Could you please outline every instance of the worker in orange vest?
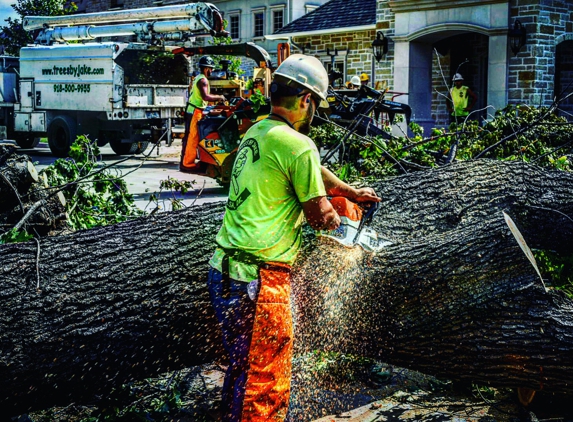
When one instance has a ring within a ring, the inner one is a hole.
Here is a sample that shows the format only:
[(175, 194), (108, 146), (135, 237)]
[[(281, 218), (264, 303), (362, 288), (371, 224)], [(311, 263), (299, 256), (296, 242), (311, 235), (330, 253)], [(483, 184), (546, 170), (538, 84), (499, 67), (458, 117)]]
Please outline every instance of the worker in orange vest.
[(182, 143), (182, 149), (180, 165), (179, 171), (189, 173), (200, 173), (200, 167), (195, 161), (197, 157), (197, 148), (200, 141), (199, 137), (198, 121), (203, 117), (203, 111), (210, 102), (226, 101), (225, 97), (221, 95), (211, 95), (208, 79), (212, 72), (215, 66), (214, 60), (208, 56), (202, 56), (199, 61), (199, 65), (200, 73), (195, 78), (189, 98), (185, 115), (185, 132)]

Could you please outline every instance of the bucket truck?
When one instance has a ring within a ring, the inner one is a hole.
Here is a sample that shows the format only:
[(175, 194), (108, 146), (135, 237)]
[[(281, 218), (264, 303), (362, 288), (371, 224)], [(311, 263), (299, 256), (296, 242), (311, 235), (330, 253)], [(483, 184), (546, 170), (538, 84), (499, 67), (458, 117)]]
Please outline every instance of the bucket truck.
[[(77, 135), (86, 135), (101, 146), (108, 143), (117, 154), (142, 153), (150, 142), (165, 140), (169, 145), (172, 139), (174, 123), (181, 122), (187, 99), (188, 66), (186, 61), (171, 54), (171, 41), (181, 46), (201, 36), (222, 36), (222, 18), (216, 7), (208, 3), (191, 3), (187, 4), (118, 11), (48, 17), (30, 16), (23, 19), (24, 29), (36, 32), (34, 44), (21, 48), (19, 60), (0, 56), (0, 140), (3, 133), (23, 148), (34, 148), (42, 137), (47, 137), (49, 146), (54, 156), (65, 157)], [(109, 37), (137, 37), (137, 41), (97, 41)]]

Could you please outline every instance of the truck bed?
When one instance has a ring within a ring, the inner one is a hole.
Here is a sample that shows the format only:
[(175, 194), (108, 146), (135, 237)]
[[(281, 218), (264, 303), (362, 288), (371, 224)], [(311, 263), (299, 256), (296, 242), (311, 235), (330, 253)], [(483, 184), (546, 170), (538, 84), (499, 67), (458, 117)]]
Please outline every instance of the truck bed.
[(151, 108), (186, 107), (188, 85), (165, 85), (143, 84), (131, 84), (125, 85), (126, 95), (126, 101), (125, 106), (128, 108)]

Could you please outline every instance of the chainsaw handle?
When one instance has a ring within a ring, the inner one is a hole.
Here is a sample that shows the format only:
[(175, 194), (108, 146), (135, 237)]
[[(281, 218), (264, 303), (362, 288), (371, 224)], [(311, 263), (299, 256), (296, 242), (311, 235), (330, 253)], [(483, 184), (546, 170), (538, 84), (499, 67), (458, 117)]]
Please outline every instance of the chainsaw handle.
[(366, 207), (365, 205), (365, 212), (363, 218), (363, 220), (365, 224), (369, 224), (378, 211), (379, 209), (379, 202), (368, 202), (364, 204), (368, 206)]

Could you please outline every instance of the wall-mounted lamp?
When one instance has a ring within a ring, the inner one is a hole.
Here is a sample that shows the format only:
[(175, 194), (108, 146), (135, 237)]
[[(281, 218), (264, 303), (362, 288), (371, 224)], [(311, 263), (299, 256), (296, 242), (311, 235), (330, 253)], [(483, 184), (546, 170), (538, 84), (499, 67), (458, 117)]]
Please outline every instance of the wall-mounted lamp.
[(378, 63), (382, 58), (388, 51), (388, 38), (384, 36), (383, 32), (378, 31), (376, 35), (376, 39), (372, 43), (372, 51), (375, 58)]
[(526, 41), (526, 29), (519, 20), (516, 20), (513, 27), (509, 29), (508, 34), (511, 49), (515, 56), (517, 55), (521, 48), (525, 45)]

